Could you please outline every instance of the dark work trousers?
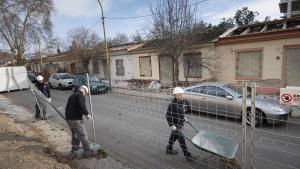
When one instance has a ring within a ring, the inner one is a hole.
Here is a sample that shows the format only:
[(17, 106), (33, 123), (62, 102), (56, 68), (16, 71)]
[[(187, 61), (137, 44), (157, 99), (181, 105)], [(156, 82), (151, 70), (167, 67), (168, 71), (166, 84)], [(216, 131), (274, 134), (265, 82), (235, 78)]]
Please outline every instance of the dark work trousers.
[(169, 143), (168, 148), (169, 150), (173, 150), (173, 145), (175, 141), (176, 143), (176, 140), (178, 140), (181, 148), (185, 156), (189, 155), (188, 154), (187, 148), (184, 136), (183, 135), (181, 132), (180, 128), (179, 130), (175, 131), (172, 131), (172, 132), (169, 138)]
[(79, 149), (80, 141), (83, 147), (84, 153), (88, 154), (91, 153), (90, 145), (87, 134), (86, 129), (82, 120), (67, 120), (67, 122), (69, 126), (72, 133), (72, 151), (75, 150)]
[[(46, 115), (47, 107), (44, 105), (39, 103), (39, 106), (37, 104), (35, 105), (36, 111), (35, 117), (38, 118), (42, 117), (41, 116), (41, 112), (42, 111), (42, 116), (45, 117), (46, 117)], [(41, 111), (40, 110), (39, 107), (40, 105)]]

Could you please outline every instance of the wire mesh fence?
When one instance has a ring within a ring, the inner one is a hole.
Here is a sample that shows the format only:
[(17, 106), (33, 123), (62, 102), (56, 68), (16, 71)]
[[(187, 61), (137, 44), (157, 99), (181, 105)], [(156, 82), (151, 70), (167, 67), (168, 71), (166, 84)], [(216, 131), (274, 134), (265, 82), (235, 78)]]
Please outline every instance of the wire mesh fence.
[(54, 122), (61, 128), (70, 133), (68, 126), (65, 120), (64, 110), (64, 106), (55, 106), (55, 105), (51, 103), (51, 99), (47, 98), (37, 87), (36, 84), (32, 83), (29, 79), (27, 79), (29, 86), (30, 93), (31, 93), (34, 99), (35, 107), (35, 118), (37, 118), (37, 114), (38, 115), (42, 118), (50, 120)]
[[(212, 82), (205, 83), (183, 82), (179, 83), (169, 82), (152, 82), (140, 81), (128, 82), (112, 81), (113, 87), (108, 86), (108, 82), (100, 79), (94, 75), (82, 75), (74, 77), (73, 86), (75, 92), (82, 85), (89, 86), (91, 93), (90, 98), (86, 99), (93, 115), (94, 123), (86, 123), (90, 139), (99, 143), (111, 153), (123, 158), (128, 161), (144, 168), (210, 168), (214, 169), (225, 168), (285, 168), (292, 169), (299, 168), (300, 164), (297, 160), (300, 155), (300, 133), (298, 132), (300, 120), (291, 116), (291, 108), (279, 104), (279, 95), (263, 95), (260, 91), (269, 90), (251, 83), (236, 85), (228, 85)], [(178, 142), (174, 142), (174, 150), (178, 151), (178, 155), (170, 155), (165, 152), (168, 144), (171, 130), (166, 119), (167, 108), (174, 98), (172, 91), (175, 85), (184, 88), (184, 103), (185, 115), (193, 127), (186, 123), (182, 130), (187, 145), (187, 149), (195, 158), (192, 163), (187, 161)], [(57, 121), (66, 126), (64, 120), (58, 116), (58, 112), (64, 112), (64, 107), (57, 107), (48, 105), (47, 109), (51, 120)], [(238, 145), (236, 150), (219, 142), (220, 139), (225, 140)], [(204, 133), (199, 140), (206, 139), (206, 141), (198, 144), (192, 141), (200, 133)], [(234, 152), (234, 158), (226, 158), (223, 153)], [(47, 104), (47, 100), (41, 96), (35, 90), (38, 99)], [(199, 131), (195, 133), (194, 127)]]
[[(223, 102), (211, 102), (214, 100), (198, 100), (196, 88), (189, 92), (187, 90), (184, 96), (187, 112), (186, 116), (190, 122), (198, 129), (211, 135), (221, 137), (236, 142), (239, 146), (233, 161), (195, 146), (192, 142), (187, 141), (193, 138), (196, 134), (192, 127), (186, 124), (183, 130), (186, 138), (187, 148), (195, 158), (192, 164), (185, 161), (185, 156), (181, 151), (178, 143), (174, 143), (174, 147), (179, 153), (175, 156), (166, 155), (166, 149), (171, 131), (165, 117), (168, 106), (172, 101), (173, 97), (172, 93), (174, 82), (164, 82), (164, 84), (171, 84), (173, 85), (160, 86), (160, 84), (150, 85), (146, 82), (140, 81), (141, 82), (130, 83), (120, 86), (112, 87), (108, 93), (104, 94), (98, 94), (92, 95), (92, 101), (96, 104), (101, 103), (101, 116), (108, 116), (107, 118), (111, 118), (121, 127), (115, 130), (121, 130), (122, 133), (128, 133), (133, 141), (136, 143), (136, 150), (138, 150), (140, 145), (144, 146), (141, 156), (136, 153), (138, 159), (148, 156), (144, 154), (160, 153), (155, 156), (151, 156), (152, 160), (157, 162), (164, 161), (165, 164), (158, 168), (163, 168), (169, 165), (170, 168), (183, 168), (181, 167), (192, 168), (202, 167), (209, 168), (240, 168), (240, 163), (242, 156), (243, 128), (241, 122), (242, 101), (231, 100), (234, 107), (227, 105), (223, 106)], [(218, 85), (214, 88), (206, 89), (206, 92), (210, 91), (215, 93), (213, 97), (219, 97), (215, 94), (221, 95)], [(192, 86), (197, 87), (196, 83), (181, 83), (177, 85), (187, 89)], [(225, 98), (228, 92), (224, 91), (221, 100), (229, 100), (234, 98)], [(227, 90), (240, 89), (243, 86), (232, 86)], [(223, 148), (223, 151), (229, 151), (226, 146), (220, 147), (210, 147), (213, 148)], [(238, 113), (233, 111), (239, 109), (237, 105), (241, 105)], [(179, 163), (179, 166), (174, 166), (174, 162)], [(118, 82), (112, 82), (113, 85)], [(217, 85), (215, 82), (211, 84)]]
[[(254, 138), (252, 144), (253, 148), (252, 157), (253, 159), (251, 163), (252, 168), (269, 168), (278, 169), (282, 168), (291, 169), (295, 169), (300, 167), (300, 164), (298, 160), (300, 156), (300, 134), (299, 130), (300, 124), (300, 119), (292, 115), (299, 113), (299, 109), (296, 107), (288, 106), (280, 104), (280, 99), (279, 94), (280, 88), (265, 87), (259, 86), (254, 87), (259, 91), (256, 94), (256, 105), (255, 120), (258, 124), (253, 131), (253, 136)], [(265, 95), (261, 93), (264, 91), (271, 91), (269, 90), (276, 91), (273, 95)]]

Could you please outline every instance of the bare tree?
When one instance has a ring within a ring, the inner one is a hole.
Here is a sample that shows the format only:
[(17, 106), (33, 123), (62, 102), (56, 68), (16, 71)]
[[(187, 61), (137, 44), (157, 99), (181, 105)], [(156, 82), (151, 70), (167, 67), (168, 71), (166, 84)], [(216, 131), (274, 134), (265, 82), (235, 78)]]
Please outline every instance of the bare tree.
[(143, 41), (143, 37), (142, 36), (138, 30), (136, 30), (136, 32), (131, 36), (131, 40), (134, 42), (142, 42)]
[(220, 63), (220, 58), (224, 53), (220, 51), (215, 49), (216, 48), (212, 45), (205, 47), (205, 49), (200, 52), (185, 53), (185, 54), (182, 61), (183, 61), (184, 69), (184, 74), (187, 82), (189, 77), (194, 78), (202, 77), (204, 69), (205, 70), (207, 70), (210, 75), (212, 81), (213, 80), (217, 80), (216, 77), (216, 73), (220, 72), (219, 71)]
[(168, 56), (173, 58), (174, 66), (174, 79), (176, 83), (179, 79), (179, 58), (182, 54), (185, 49), (187, 49), (191, 42), (191, 34), (193, 26), (195, 22), (195, 16), (196, 8), (189, 5), (190, 0), (157, 0), (157, 6), (151, 9), (153, 16), (153, 24), (150, 30), (151, 37), (156, 40), (160, 43), (159, 48), (162, 55)]
[(100, 38), (98, 37), (96, 33), (89, 30), (83, 26), (81, 26), (70, 30), (68, 33), (68, 40), (71, 42), (75, 41), (77, 45), (81, 48), (92, 48), (96, 47), (96, 45), (100, 42)]
[(88, 68), (89, 62), (91, 58), (96, 57), (97, 53), (97, 45), (100, 43), (100, 39), (95, 32), (93, 32), (82, 26), (75, 28), (70, 30), (68, 34), (68, 38), (70, 42), (76, 42), (78, 53), (83, 64), (84, 71), (87, 72), (88, 72)]
[(65, 50), (63, 45), (64, 43), (62, 39), (60, 37), (56, 36), (54, 37), (49, 37), (45, 42), (45, 46), (43, 50), (45, 54), (46, 52), (49, 56), (50, 55), (56, 54), (58, 49), (63, 50)]
[(122, 33), (117, 33), (115, 37), (109, 40), (109, 43), (113, 46), (115, 46), (128, 43), (129, 40), (126, 34)]
[(52, 25), (51, 16), (55, 10), (52, 0), (0, 0), (0, 37), (7, 44), (14, 55), (14, 59), (18, 62), (16, 63), (22, 65), (24, 61), (23, 56), (26, 48), (35, 43), (39, 43), (41, 39), (44, 39), (52, 33)]

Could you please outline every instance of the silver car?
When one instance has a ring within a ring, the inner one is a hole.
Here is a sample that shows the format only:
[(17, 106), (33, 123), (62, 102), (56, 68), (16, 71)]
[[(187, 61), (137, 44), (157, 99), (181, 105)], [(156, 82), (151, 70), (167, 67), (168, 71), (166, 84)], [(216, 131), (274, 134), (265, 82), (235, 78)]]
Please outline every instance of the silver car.
[(54, 73), (53, 75), (52, 73), (49, 79), (49, 82), (48, 83), (50, 88), (57, 88), (61, 90), (64, 89), (70, 89), (72, 88), (73, 76), (68, 73)]
[[(184, 95), (187, 106), (187, 110), (202, 112), (212, 113), (218, 115), (241, 119), (242, 115), (242, 94), (238, 90), (231, 86), (221, 83), (204, 83), (202, 84), (189, 87), (184, 89)], [(277, 102), (273, 100), (269, 99), (269, 100), (262, 97), (256, 96), (256, 100), (255, 104), (256, 108), (256, 112), (255, 125), (259, 126), (263, 123), (278, 123), (283, 122), (287, 120), (290, 113), (291, 113), (291, 109), (281, 105)], [(251, 103), (251, 99), (249, 95), (247, 98), (247, 124), (252, 124), (250, 123)]]

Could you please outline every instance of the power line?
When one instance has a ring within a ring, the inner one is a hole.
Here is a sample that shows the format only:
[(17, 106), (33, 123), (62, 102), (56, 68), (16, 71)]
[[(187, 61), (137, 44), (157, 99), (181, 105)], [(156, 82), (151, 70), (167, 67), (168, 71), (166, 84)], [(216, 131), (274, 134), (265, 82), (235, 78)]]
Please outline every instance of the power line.
[[(148, 14), (146, 15), (135, 16), (123, 17), (105, 17), (105, 19), (112, 20), (120, 20), (135, 19), (149, 17), (154, 15), (156, 14)], [(91, 26), (87, 28), (87, 31), (89, 31), (99, 23), (102, 19), (101, 17), (100, 19), (99, 19)], [(192, 3), (188, 6), (193, 6), (198, 4), (206, 2), (208, 0), (203, 0), (193, 3)]]
[[(105, 19), (114, 20), (122, 20), (131, 19), (135, 19), (149, 17), (154, 15), (156, 14), (149, 14), (145, 15), (136, 16), (122, 17), (105, 17)], [(191, 4), (188, 6), (193, 6), (198, 4), (206, 2), (208, 0), (201, 0), (203, 1), (199, 1)]]
[(98, 20), (97, 21), (97, 22), (93, 24), (93, 25), (86, 29), (89, 31), (90, 30), (99, 23), (102, 19), (102, 18)]

